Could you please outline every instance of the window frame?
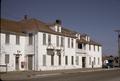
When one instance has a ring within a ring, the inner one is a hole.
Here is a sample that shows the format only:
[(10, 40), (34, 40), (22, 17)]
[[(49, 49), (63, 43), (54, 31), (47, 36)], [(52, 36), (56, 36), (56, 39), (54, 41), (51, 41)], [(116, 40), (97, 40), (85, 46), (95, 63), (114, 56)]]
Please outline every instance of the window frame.
[(46, 33), (43, 33), (43, 45), (46, 45)]
[(16, 35), (16, 45), (19, 45), (20, 43), (20, 36), (18, 35)]
[(9, 44), (10, 42), (10, 35), (11, 34), (7, 33), (5, 35), (5, 44)]

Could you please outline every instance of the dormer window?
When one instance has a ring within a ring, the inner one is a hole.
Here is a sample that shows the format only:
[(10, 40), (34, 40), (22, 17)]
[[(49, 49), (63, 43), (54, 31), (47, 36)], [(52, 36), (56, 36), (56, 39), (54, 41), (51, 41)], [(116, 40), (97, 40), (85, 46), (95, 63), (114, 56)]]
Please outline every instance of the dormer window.
[(57, 21), (53, 24), (55, 25), (50, 26), (51, 29), (56, 32), (61, 32), (61, 21), (60, 20), (56, 20)]
[(59, 27), (58, 25), (57, 28), (57, 32), (60, 32)]
[(55, 24), (55, 28), (56, 32), (61, 32), (61, 20), (56, 20)]

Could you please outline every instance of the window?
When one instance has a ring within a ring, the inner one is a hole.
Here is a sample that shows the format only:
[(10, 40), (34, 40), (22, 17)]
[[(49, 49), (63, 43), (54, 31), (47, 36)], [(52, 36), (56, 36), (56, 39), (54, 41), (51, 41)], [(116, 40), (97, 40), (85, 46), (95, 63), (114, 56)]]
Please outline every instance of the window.
[(95, 50), (95, 44), (94, 46), (94, 52)]
[(83, 49), (82, 44), (78, 44), (78, 49), (82, 49), (82, 47)]
[(48, 45), (51, 45), (51, 35), (48, 35)]
[(70, 48), (70, 38), (68, 38), (68, 48)]
[(5, 43), (8, 44), (9, 44), (10, 39), (10, 35), (7, 33), (5, 37)]
[(86, 44), (83, 44), (84, 50), (86, 49)]
[(54, 55), (51, 55), (51, 65), (54, 65)]
[(98, 53), (99, 51), (99, 45), (98, 47)]
[(73, 49), (73, 38), (71, 41), (71, 46)]
[(79, 56), (76, 56), (76, 65), (79, 65)]
[(59, 36), (57, 36), (56, 38), (57, 48), (59, 45)]
[(91, 50), (91, 45), (89, 43), (89, 50)]
[(91, 57), (89, 57), (89, 65), (91, 65)]
[(61, 45), (63, 48), (64, 44), (64, 39), (65, 38), (61, 37)]
[(75, 57), (71, 56), (71, 64), (74, 65), (74, 58)]
[(5, 64), (8, 64), (9, 62), (9, 54), (5, 54)]
[(43, 55), (43, 66), (46, 66), (46, 55)]
[(68, 65), (68, 56), (65, 56), (65, 64)]
[(61, 55), (58, 55), (59, 59), (59, 65), (61, 65)]
[(20, 36), (18, 35), (16, 35), (16, 44), (19, 45), (20, 43)]
[(59, 26), (57, 26), (57, 32), (59, 32)]
[(94, 56), (94, 66), (96, 63), (96, 58)]
[(29, 35), (29, 45), (32, 45), (33, 41), (33, 34), (31, 32)]
[(46, 34), (44, 32), (43, 37), (43, 45), (46, 45)]
[(100, 58), (98, 56), (98, 66), (100, 63)]

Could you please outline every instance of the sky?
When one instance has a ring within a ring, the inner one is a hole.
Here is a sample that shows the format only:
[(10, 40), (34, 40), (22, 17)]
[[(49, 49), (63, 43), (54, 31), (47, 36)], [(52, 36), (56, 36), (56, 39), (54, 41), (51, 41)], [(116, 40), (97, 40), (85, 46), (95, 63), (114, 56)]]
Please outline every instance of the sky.
[(1, 0), (1, 17), (4, 18), (14, 20), (20, 21), (19, 20), (23, 19), (24, 15), (27, 15), (32, 18), (35, 18), (42, 21), (50, 23), (53, 22), (55, 22), (56, 19), (60, 19), (62, 22), (63, 27), (69, 28), (69, 29), (77, 31), (81, 33), (86, 33), (90, 35), (90, 37), (97, 41), (101, 43), (103, 47), (103, 54), (106, 55), (112, 55), (116, 56), (117, 54), (117, 33), (113, 32), (115, 31), (113, 30), (120, 29), (120, 0)]

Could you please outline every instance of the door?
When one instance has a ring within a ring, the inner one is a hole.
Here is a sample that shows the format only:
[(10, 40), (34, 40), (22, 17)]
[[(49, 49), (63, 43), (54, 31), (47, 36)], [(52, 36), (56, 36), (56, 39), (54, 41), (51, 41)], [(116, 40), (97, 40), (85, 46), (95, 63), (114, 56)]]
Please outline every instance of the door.
[(82, 68), (85, 68), (86, 66), (86, 57), (82, 57)]
[(15, 59), (16, 63), (15, 61), (16, 70), (19, 70), (19, 56), (16, 56)]
[(32, 55), (28, 55), (28, 70), (32, 70), (33, 60), (33, 56)]

